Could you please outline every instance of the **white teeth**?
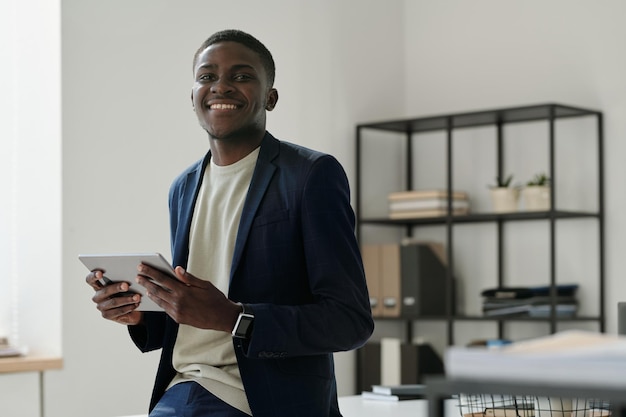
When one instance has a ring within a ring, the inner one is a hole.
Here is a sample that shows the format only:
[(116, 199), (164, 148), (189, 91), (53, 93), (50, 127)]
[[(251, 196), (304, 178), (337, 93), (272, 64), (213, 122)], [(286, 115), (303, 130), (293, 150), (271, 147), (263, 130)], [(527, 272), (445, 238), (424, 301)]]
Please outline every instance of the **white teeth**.
[(210, 109), (219, 109), (224, 110), (228, 109), (233, 110), (237, 108), (235, 105), (231, 104), (214, 104), (210, 106)]

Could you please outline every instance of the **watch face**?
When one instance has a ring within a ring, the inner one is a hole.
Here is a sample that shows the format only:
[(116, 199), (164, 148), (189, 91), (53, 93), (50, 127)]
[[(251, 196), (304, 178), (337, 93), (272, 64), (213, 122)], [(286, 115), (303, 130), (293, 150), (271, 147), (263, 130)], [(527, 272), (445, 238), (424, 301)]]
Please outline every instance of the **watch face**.
[(243, 338), (247, 337), (251, 328), (254, 318), (254, 316), (247, 314), (240, 314), (239, 318), (232, 336)]

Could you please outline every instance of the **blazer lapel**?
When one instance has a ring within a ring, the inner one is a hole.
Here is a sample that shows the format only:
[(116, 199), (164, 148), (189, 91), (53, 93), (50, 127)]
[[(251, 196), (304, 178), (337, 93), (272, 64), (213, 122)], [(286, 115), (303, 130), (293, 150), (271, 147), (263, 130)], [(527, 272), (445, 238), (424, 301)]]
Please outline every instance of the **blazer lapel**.
[(255, 169), (244, 205), (237, 235), (231, 267), (230, 278), (231, 281), (241, 258), (243, 251), (255, 214), (266, 191), (276, 168), (272, 161), (277, 155), (279, 151), (279, 142), (267, 132), (262, 142), (261, 147)]
[(173, 254), (173, 260), (175, 265), (187, 266), (189, 250), (189, 241), (191, 222), (196, 200), (199, 190), (205, 168), (210, 158), (210, 151), (201, 162), (197, 164), (196, 168), (188, 173), (182, 189), (179, 195), (178, 204), (179, 210), (177, 230), (175, 238), (176, 244), (172, 246), (182, 252)]

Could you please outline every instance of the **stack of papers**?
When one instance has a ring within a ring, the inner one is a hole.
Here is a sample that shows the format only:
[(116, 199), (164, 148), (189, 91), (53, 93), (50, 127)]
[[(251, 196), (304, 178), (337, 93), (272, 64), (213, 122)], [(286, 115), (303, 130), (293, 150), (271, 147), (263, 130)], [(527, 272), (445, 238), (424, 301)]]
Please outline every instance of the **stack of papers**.
[(0, 358), (5, 357), (11, 357), (20, 356), (24, 354), (24, 350), (8, 345), (0, 345)]
[(576, 330), (570, 330), (543, 337), (491, 348), (477, 347), (449, 347), (445, 354), (446, 375), (451, 378), (493, 380), (502, 381), (549, 382), (564, 385), (594, 384), (604, 386), (626, 388), (626, 337)]

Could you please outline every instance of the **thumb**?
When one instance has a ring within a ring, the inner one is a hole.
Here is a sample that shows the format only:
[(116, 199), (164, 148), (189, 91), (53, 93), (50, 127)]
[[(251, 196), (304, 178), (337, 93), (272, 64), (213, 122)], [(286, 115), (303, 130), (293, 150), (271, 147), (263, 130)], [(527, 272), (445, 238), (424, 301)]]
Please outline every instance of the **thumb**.
[(188, 286), (194, 285), (193, 284), (194, 280), (197, 280), (197, 278), (187, 272), (183, 267), (179, 266), (177, 266), (174, 271), (176, 275), (176, 276), (180, 281)]

